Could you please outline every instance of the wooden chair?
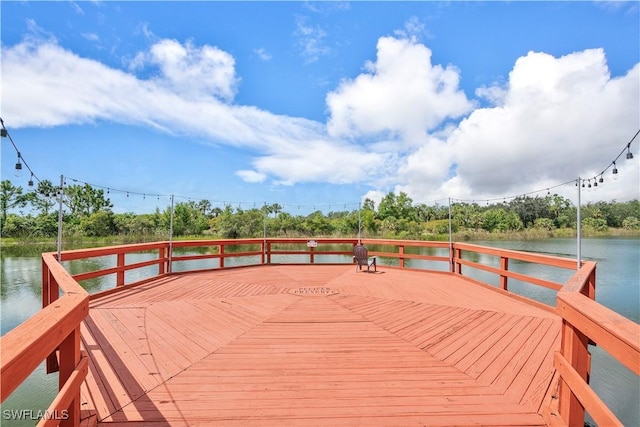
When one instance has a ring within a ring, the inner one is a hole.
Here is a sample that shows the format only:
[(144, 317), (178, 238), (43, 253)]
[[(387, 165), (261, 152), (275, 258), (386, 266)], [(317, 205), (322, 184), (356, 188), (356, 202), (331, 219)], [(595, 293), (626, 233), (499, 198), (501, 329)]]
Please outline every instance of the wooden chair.
[(362, 245), (359, 244), (354, 247), (353, 254), (354, 252), (353, 258), (356, 263), (356, 273), (358, 269), (362, 270), (362, 267), (366, 265), (367, 267), (367, 272), (370, 272), (370, 268), (372, 265), (377, 273), (376, 260), (377, 257), (368, 257), (368, 250)]

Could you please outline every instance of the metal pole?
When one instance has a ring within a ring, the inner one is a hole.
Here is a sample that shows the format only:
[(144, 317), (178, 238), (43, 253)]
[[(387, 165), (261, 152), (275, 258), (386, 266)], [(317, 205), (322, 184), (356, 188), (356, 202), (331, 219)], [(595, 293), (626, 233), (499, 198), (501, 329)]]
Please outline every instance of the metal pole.
[(453, 273), (454, 268), (453, 265), (453, 257), (454, 259), (453, 252), (452, 231), (452, 220), (451, 203), (451, 199), (449, 196), (448, 201), (448, 212), (449, 216), (448, 221), (449, 236), (450, 262), (450, 269)]
[(582, 178), (578, 177), (577, 182), (578, 193), (577, 204), (577, 270), (581, 269), (581, 179)]
[(61, 262), (62, 239), (63, 225), (63, 207), (64, 185), (64, 177), (62, 174), (60, 177), (59, 203), (58, 222), (57, 249), (57, 258), (58, 262)]
[(358, 215), (358, 245), (362, 244), (361, 243), (361, 231), (362, 227), (361, 210), (361, 202), (359, 202)]
[(167, 270), (170, 274), (172, 270), (172, 248), (173, 232), (174, 210), (174, 196), (172, 193), (171, 198), (171, 202), (170, 223), (169, 246), (168, 262), (168, 266)]

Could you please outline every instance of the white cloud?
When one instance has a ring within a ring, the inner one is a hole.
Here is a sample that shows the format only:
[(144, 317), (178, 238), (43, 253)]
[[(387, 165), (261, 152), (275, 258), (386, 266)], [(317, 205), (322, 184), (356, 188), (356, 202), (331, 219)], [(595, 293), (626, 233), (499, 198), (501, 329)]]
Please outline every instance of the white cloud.
[(95, 33), (82, 33), (82, 35), (86, 40), (93, 41), (97, 41), (99, 40), (99, 36)]
[(410, 40), (385, 37), (378, 40), (376, 62), (366, 64), (366, 71), (352, 80), (344, 80), (336, 90), (328, 94), (326, 100), (331, 115), (328, 125), (330, 135), (352, 137), (384, 135), (398, 135), (406, 143), (423, 139), (427, 131), (437, 128), (446, 120), (458, 118), (472, 110), (473, 105), (459, 88), (459, 71), (454, 67), (444, 67), (431, 64), (431, 51), (425, 46)]
[(255, 49), (254, 52), (260, 59), (264, 61), (269, 61), (271, 58), (272, 60), (272, 55), (267, 51), (263, 48), (257, 48), (259, 49)]
[[(408, 156), (405, 177), (408, 181), (402, 188), (412, 194), (427, 198), (435, 198), (454, 193), (458, 197), (480, 199), (543, 189), (578, 177), (590, 178), (599, 173), (611, 162), (639, 127), (640, 108), (639, 99), (640, 65), (637, 65), (624, 76), (614, 79), (610, 77), (604, 53), (601, 49), (593, 49), (556, 58), (548, 54), (532, 52), (518, 60), (510, 74), (508, 86), (500, 88), (487, 88), (495, 97), (496, 107), (477, 109), (464, 119), (450, 136), (443, 140), (444, 152), (429, 148), (428, 152), (455, 167), (456, 175), (448, 178), (443, 170), (429, 169), (440, 174), (433, 177), (417, 174), (415, 165), (428, 165), (423, 148)], [(605, 188), (592, 197), (627, 199), (638, 196), (638, 164), (625, 165), (628, 170), (627, 180)], [(570, 195), (576, 191), (569, 186), (564, 191)]]
[(423, 34), (426, 34), (426, 28), (424, 24), (420, 21), (418, 17), (413, 16), (406, 21), (403, 29), (394, 31), (394, 34), (399, 38), (405, 39), (409, 39), (415, 41), (419, 40)]
[(296, 19), (296, 30), (294, 35), (301, 50), (301, 54), (307, 63), (312, 63), (317, 61), (322, 56), (324, 56), (330, 53), (330, 49), (325, 43), (326, 33), (321, 27), (309, 25), (306, 18), (302, 16), (298, 16)]
[(164, 40), (158, 42), (152, 46), (146, 58), (149, 63), (157, 65), (160, 69), (161, 73), (158, 80), (161, 84), (166, 85), (175, 91), (185, 95), (190, 94), (199, 95), (204, 93), (215, 96), (227, 101), (232, 100), (235, 95), (238, 80), (235, 74), (235, 59), (229, 54), (216, 47), (206, 45), (199, 48), (194, 46), (189, 41), (184, 45), (174, 40)]
[[(255, 183), (271, 181), (285, 185), (305, 182), (364, 183), (374, 191), (405, 191), (417, 202), (454, 198), (477, 199), (514, 195), (548, 187), (574, 178), (595, 176), (615, 157), (640, 125), (640, 64), (619, 77), (611, 78), (602, 49), (577, 52), (559, 58), (543, 53), (531, 53), (517, 60), (505, 83), (478, 89), (476, 95), (485, 97), (493, 105), (479, 109), (459, 88), (460, 70), (431, 63), (431, 50), (413, 40), (384, 37), (379, 40), (377, 56), (361, 74), (343, 82), (326, 97), (331, 119), (326, 124), (302, 118), (278, 115), (250, 106), (233, 105), (238, 80), (233, 56), (217, 48), (161, 39), (131, 62), (137, 72), (152, 64), (159, 72), (145, 79), (80, 56), (58, 45), (50, 36), (46, 40), (31, 38), (2, 50), (2, 114), (15, 127), (79, 124), (102, 120), (150, 127), (215, 143), (242, 146), (255, 153), (252, 164), (235, 173), (245, 181)], [(639, 198), (638, 142), (634, 142), (635, 160), (619, 162), (620, 180), (615, 184), (605, 175), (605, 186), (584, 197), (605, 200)], [(567, 186), (567, 195), (575, 194), (575, 188)]]
[[(3, 72), (2, 83), (3, 115), (11, 118), (12, 126), (51, 126), (88, 123), (98, 120), (107, 120), (129, 124), (150, 126), (169, 133), (187, 135), (214, 142), (246, 147), (256, 152), (255, 170), (240, 170), (237, 175), (249, 182), (259, 182), (269, 176), (281, 184), (326, 181), (340, 183), (367, 181), (381, 170), (387, 156), (369, 153), (356, 145), (345, 144), (327, 135), (324, 125), (307, 119), (276, 115), (251, 106), (239, 106), (224, 102), (216, 96), (231, 86), (230, 55), (214, 48), (185, 46), (170, 40), (157, 43), (137, 61), (138, 67), (146, 65), (151, 57), (159, 66), (161, 74), (145, 80), (128, 73), (108, 67), (96, 61), (80, 57), (52, 42), (25, 42), (3, 49)], [(187, 80), (193, 76), (204, 79), (204, 86), (190, 86)], [(219, 64), (226, 72), (219, 74), (213, 65)]]
[(261, 183), (265, 181), (267, 177), (265, 174), (257, 172), (250, 170), (240, 170), (236, 171), (236, 175), (242, 178), (245, 182), (254, 183)]

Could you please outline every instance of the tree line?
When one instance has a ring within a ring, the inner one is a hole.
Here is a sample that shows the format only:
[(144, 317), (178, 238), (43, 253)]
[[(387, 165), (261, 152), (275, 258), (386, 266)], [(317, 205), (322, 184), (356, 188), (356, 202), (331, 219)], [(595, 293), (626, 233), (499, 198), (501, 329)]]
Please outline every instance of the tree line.
[[(357, 236), (409, 239), (432, 239), (449, 233), (449, 206), (414, 203), (406, 193), (388, 192), (377, 205), (370, 198), (364, 201), (360, 209), (327, 212), (316, 211), (306, 215), (294, 215), (285, 211), (278, 203), (250, 209), (227, 205), (222, 208), (213, 206), (208, 200), (181, 202), (174, 205), (173, 236), (207, 236), (225, 238), (272, 237), (325, 236)], [(500, 233), (535, 229), (550, 232), (557, 229), (575, 229), (577, 209), (570, 200), (556, 194), (542, 197), (521, 196), (508, 201), (482, 206), (478, 203), (458, 202), (451, 204), (451, 226), (453, 232), (477, 232)], [(62, 201), (63, 234), (68, 237), (131, 236), (167, 239), (171, 220), (171, 207), (162, 211), (158, 208), (152, 213), (113, 213), (113, 205), (103, 190), (85, 184), (65, 186)], [(22, 187), (13, 185), (9, 180), (2, 180), (0, 188), (0, 232), (2, 237), (25, 238), (55, 237), (58, 231), (59, 188), (46, 180), (39, 182), (37, 187), (25, 192)], [(626, 202), (605, 202), (589, 203), (581, 209), (582, 227), (604, 233), (610, 228), (633, 230), (640, 230), (640, 201), (634, 200)]]

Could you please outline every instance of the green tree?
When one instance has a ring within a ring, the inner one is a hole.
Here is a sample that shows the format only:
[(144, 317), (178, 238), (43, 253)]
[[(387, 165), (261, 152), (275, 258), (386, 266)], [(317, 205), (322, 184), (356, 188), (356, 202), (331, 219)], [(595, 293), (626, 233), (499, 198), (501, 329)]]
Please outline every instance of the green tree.
[(197, 203), (197, 208), (206, 218), (210, 218), (213, 216), (212, 209), (212, 205), (210, 201), (208, 200), (202, 200)]
[(40, 214), (35, 217), (35, 225), (36, 235), (44, 237), (56, 236), (58, 232), (58, 212), (53, 212), (48, 214)]
[(534, 198), (527, 196), (518, 196), (509, 203), (509, 208), (519, 216), (525, 228), (527, 227), (533, 226), (534, 222), (537, 218), (552, 218), (547, 198), (536, 197)]
[(286, 212), (279, 212), (273, 222), (273, 227), (274, 233), (279, 235), (288, 236), (301, 230), (301, 222), (299, 218), (295, 217), (290, 214)]
[(402, 219), (415, 220), (416, 216), (415, 209), (412, 204), (412, 200), (406, 193), (401, 192), (397, 197), (394, 192), (390, 192), (383, 197), (378, 207), (378, 218), (382, 220), (392, 217), (398, 219)]
[(1, 217), (0, 230), (3, 230), (7, 218), (8, 210), (15, 208), (21, 208), (26, 207), (27, 201), (23, 193), (22, 187), (16, 187), (8, 180), (2, 180), (0, 183), (0, 213)]
[(101, 210), (82, 217), (80, 220), (80, 228), (83, 235), (93, 237), (111, 236), (115, 230), (113, 212)]
[(362, 233), (366, 232), (375, 234), (379, 231), (380, 227), (380, 222), (376, 219), (374, 211), (369, 209), (365, 209), (361, 211), (361, 219)]
[(490, 232), (497, 231), (501, 232), (510, 231), (516, 231), (522, 229), (523, 227), (522, 223), (518, 215), (513, 212), (500, 208), (490, 208), (482, 213), (482, 228)]
[(26, 200), (38, 213), (46, 216), (52, 211), (56, 203), (56, 199), (58, 188), (54, 186), (52, 182), (48, 180), (39, 181), (37, 188), (33, 191), (28, 192), (26, 195)]
[[(173, 226), (173, 234), (177, 236), (190, 235), (198, 235), (208, 228), (208, 224), (207, 219), (195, 202), (191, 201), (187, 202), (182, 202), (174, 205)], [(171, 218), (171, 209), (167, 208), (163, 220), (166, 229), (169, 229)]]
[(326, 216), (323, 215), (321, 211), (316, 211), (306, 217), (303, 223), (304, 230), (308, 235), (313, 236), (324, 236), (331, 235), (333, 231), (332, 225), (329, 221)]
[(366, 199), (363, 201), (361, 209), (364, 210), (368, 210), (375, 211), (375, 205), (374, 201), (368, 198), (364, 198)]
[(219, 216), (219, 222), (218, 222), (220, 234), (225, 238), (230, 238), (234, 239), (240, 237), (240, 231), (241, 227), (239, 215), (233, 213), (233, 209), (230, 205), (226, 205), (223, 211)]
[(639, 218), (633, 216), (629, 216), (624, 219), (622, 223), (622, 227), (629, 230), (640, 230), (640, 219), (637, 219)]
[(93, 213), (103, 210), (111, 210), (113, 206), (109, 199), (105, 198), (103, 189), (94, 189), (90, 184), (85, 184), (84, 186), (76, 185), (69, 186), (64, 189), (65, 199), (64, 197), (64, 202), (70, 211), (70, 215), (76, 217), (88, 216)]
[(22, 216), (15, 214), (8, 214), (6, 218), (4, 219), (2, 233), (3, 237), (12, 237), (16, 238), (25, 237), (30, 237), (34, 236), (35, 222), (33, 217), (29, 215), (27, 216)]

